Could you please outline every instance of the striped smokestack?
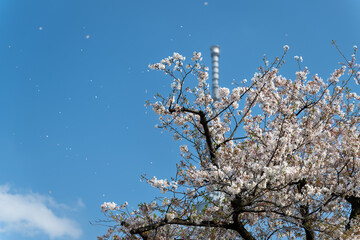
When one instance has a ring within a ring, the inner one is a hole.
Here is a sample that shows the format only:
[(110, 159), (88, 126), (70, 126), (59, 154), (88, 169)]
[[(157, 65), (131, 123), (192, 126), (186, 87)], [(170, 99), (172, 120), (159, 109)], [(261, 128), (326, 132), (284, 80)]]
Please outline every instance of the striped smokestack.
[(218, 45), (214, 45), (209, 49), (211, 50), (212, 64), (212, 95), (214, 102), (217, 101), (219, 101), (219, 95), (218, 91), (219, 87), (219, 62), (220, 52), (220, 48)]

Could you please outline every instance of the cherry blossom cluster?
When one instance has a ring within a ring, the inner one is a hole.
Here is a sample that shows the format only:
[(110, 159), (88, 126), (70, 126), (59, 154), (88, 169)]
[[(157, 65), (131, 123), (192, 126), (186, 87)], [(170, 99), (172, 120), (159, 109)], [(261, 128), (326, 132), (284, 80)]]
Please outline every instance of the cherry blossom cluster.
[(112, 211), (116, 210), (123, 209), (126, 207), (127, 207), (128, 203), (126, 202), (123, 204), (119, 206), (120, 205), (118, 205), (114, 202), (104, 202), (101, 206), (101, 211), (103, 212)]
[(166, 193), (169, 190), (176, 190), (178, 186), (177, 187), (177, 182), (173, 181), (169, 182), (169, 181), (165, 179), (161, 179), (159, 180), (154, 176), (151, 180), (147, 180), (147, 182), (151, 184), (151, 186), (159, 189), (162, 193)]

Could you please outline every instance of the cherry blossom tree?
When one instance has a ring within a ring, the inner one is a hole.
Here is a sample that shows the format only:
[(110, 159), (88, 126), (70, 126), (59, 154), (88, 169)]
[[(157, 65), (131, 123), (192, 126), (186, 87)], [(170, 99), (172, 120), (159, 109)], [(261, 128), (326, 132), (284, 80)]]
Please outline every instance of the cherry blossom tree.
[(231, 89), (219, 88), (219, 101), (214, 102), (209, 89), (207, 68), (201, 64), (201, 54), (195, 51), (190, 63), (186, 63), (185, 57), (177, 53), (149, 67), (164, 73), (171, 79), (171, 90), (167, 96), (157, 95), (155, 102), (147, 102), (158, 116), (160, 123), (157, 127), (173, 133), (174, 139), (187, 144), (179, 146), (182, 159), (177, 165), (177, 174), (169, 180), (143, 177), (151, 186), (160, 190), (161, 195), (150, 203), (141, 203), (137, 210), (131, 211), (127, 204), (105, 203), (100, 207), (112, 224), (106, 234), (98, 239), (306, 239), (360, 239), (360, 101), (360, 96), (350, 90), (348, 84), (354, 80), (358, 84), (360, 75), (359, 66), (355, 61), (357, 46), (349, 61), (343, 54), (344, 62), (325, 80), (317, 75), (310, 76), (308, 68), (301, 68), (302, 57), (294, 56), (300, 65), (295, 79), (287, 79), (278, 72), (290, 47), (284, 45), (284, 53), (270, 64), (264, 58), (264, 64), (249, 82), (243, 81)]

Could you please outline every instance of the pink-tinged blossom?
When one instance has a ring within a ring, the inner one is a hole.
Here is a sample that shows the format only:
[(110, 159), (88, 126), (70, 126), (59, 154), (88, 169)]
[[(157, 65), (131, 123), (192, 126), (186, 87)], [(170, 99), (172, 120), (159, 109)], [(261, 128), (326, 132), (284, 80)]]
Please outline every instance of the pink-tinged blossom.
[(300, 56), (301, 57), (297, 56), (294, 56), (294, 58), (296, 61), (303, 62), (303, 58)]
[(149, 67), (150, 68), (154, 70), (164, 70), (166, 66), (164, 64), (160, 63), (155, 63), (157, 64), (150, 64)]
[(227, 97), (229, 95), (230, 91), (228, 88), (219, 88), (219, 96), (221, 99)]
[(209, 77), (208, 72), (204, 71), (199, 71), (198, 74), (198, 80), (202, 82), (205, 82)]
[(196, 52), (196, 50), (193, 54), (193, 56), (191, 60), (194, 61), (199, 61), (197, 60), (201, 61), (202, 60), (201, 53), (202, 52)]
[(167, 221), (171, 221), (175, 218), (175, 214), (173, 213), (166, 213), (165, 217)]
[(107, 212), (108, 210), (112, 211), (114, 210), (118, 210), (119, 208), (116, 203), (112, 202), (105, 202), (101, 205), (101, 209), (103, 212)]
[(178, 60), (184, 61), (185, 60), (185, 56), (184, 58), (181, 54), (175, 52), (174, 51), (173, 56), (174, 59), (180, 61)]
[(189, 151), (187, 146), (186, 145), (182, 145), (181, 147), (180, 145), (180, 151), (183, 153), (187, 153)]
[(165, 108), (162, 104), (161, 102), (157, 102), (153, 105), (153, 109), (156, 114), (161, 115), (165, 114), (166, 113), (166, 109)]

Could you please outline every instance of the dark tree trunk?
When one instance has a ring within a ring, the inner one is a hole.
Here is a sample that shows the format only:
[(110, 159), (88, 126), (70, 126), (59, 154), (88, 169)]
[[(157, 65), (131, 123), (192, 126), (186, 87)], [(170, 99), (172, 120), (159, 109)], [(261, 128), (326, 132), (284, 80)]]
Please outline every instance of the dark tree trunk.
[(359, 216), (360, 216), (360, 198), (358, 197), (352, 196), (348, 196), (344, 198), (351, 204), (351, 212), (349, 217), (349, 221), (347, 225), (346, 226), (346, 230), (349, 230), (351, 226), (350, 224), (352, 219), (354, 219)]

